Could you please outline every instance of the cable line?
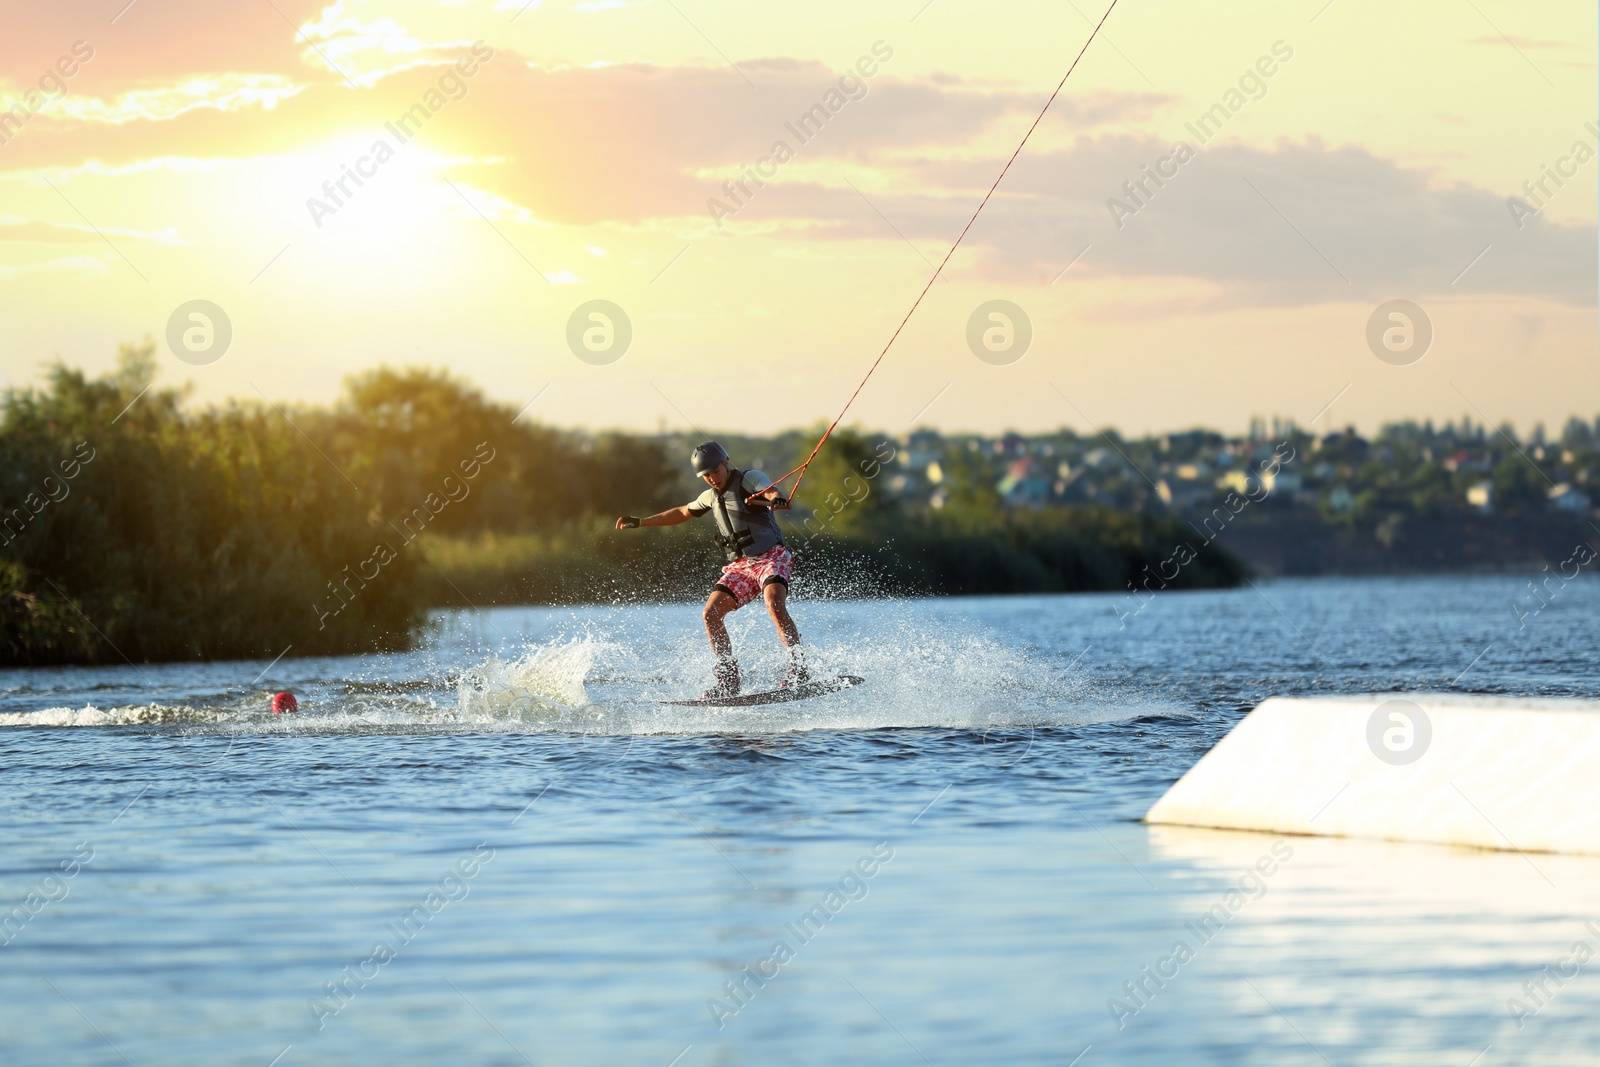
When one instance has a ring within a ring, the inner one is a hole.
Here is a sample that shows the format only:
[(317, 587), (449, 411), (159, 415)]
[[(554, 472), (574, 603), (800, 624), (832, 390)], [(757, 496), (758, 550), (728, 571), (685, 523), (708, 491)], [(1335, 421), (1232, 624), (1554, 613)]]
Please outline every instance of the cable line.
[(933, 274), (838, 415), (828, 427), (805, 460), (772, 484), (779, 485), (793, 475), (799, 475), (789, 496), (790, 504), (798, 493), (808, 468), (852, 405), (941, 273), (1012, 165), (1060, 92), (1115, 7), (1118, 0), (1113, 0), (1102, 17), (1006, 163), (950, 249), (935, 269)]

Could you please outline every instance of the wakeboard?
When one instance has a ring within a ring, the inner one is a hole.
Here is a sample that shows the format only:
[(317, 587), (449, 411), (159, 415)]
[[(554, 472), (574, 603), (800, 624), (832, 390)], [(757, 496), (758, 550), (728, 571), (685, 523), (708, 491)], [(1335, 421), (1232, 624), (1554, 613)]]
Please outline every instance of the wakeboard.
[(726, 707), (747, 707), (803, 700), (840, 691), (863, 683), (864, 679), (856, 676), (842, 675), (832, 678), (815, 680), (796, 687), (782, 688), (767, 691), (742, 693), (734, 696), (661, 701), (662, 704), (683, 706)]

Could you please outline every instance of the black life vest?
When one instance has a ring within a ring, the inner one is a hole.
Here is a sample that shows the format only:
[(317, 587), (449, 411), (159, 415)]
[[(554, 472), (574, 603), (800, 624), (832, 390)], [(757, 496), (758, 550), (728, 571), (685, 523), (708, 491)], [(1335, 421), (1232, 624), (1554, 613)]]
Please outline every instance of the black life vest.
[(721, 493), (713, 490), (715, 517), (719, 533), (716, 539), (730, 561), (749, 556), (759, 556), (784, 542), (775, 517), (769, 508), (759, 505), (753, 506), (746, 503), (742, 480), (746, 472), (730, 468), (727, 481)]

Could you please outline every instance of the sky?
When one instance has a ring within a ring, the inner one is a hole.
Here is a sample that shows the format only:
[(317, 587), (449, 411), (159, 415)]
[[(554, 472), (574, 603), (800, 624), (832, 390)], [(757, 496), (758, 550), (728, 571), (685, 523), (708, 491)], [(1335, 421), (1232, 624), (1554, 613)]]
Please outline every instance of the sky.
[(347, 377), (381, 364), (445, 368), (540, 421), (589, 429), (770, 431), (834, 418), (889, 340), (1087, 40), (1082, 59), (846, 418), (882, 430), (1156, 432), (1204, 426), (1237, 433), (1256, 415), (1326, 430), (1412, 418), (1531, 425), (1600, 416), (1600, 340), (1597, 336), (1597, 8), (1590, 0), (1437, 0), (1401, 5), (1373, 0), (1119, 0), (1091, 42), (1105, 0), (921, 0), (760, 5), (699, 0), (242, 0), (63, 0), (11, 13), (0, 51), (0, 247), (0, 385), (35, 385), (54, 361), (102, 373), (125, 342), (154, 341), (163, 384), (192, 386), (195, 401), (331, 402)]

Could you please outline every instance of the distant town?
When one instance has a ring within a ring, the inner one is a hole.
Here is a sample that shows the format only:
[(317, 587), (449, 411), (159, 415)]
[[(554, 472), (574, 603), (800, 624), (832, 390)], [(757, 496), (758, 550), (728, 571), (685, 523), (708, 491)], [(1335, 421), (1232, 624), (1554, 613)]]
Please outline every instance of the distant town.
[[(900, 439), (861, 433), (866, 442), (890, 441), (897, 451), (876, 488), (907, 505), (943, 509), (973, 495), (1012, 509), (1091, 504), (1117, 509), (1188, 516), (1210, 512), (1234, 494), (1258, 507), (1313, 513), (1330, 522), (1357, 521), (1383, 515), (1590, 513), (1600, 497), (1600, 417), (1590, 424), (1574, 417), (1556, 437), (1537, 426), (1524, 440), (1509, 426), (1493, 429), (1467, 419), (1437, 427), (1430, 422), (1389, 424), (1370, 440), (1351, 429), (1318, 435), (1284, 421), (1253, 420), (1248, 436), (1230, 437), (1205, 429), (1125, 440), (1113, 431), (1084, 437), (1067, 430), (1041, 435), (946, 435), (925, 428)], [(740, 452), (759, 466), (767, 456), (791, 457), (794, 434), (777, 439), (740, 439)]]
[[(1220, 546), (1263, 576), (1392, 573), (1507, 572), (1556, 567), (1579, 550), (1587, 559), (1600, 543), (1600, 420), (1571, 419), (1556, 435), (1538, 426), (1525, 435), (1466, 419), (1444, 424), (1405, 422), (1386, 425), (1370, 439), (1350, 429), (1316, 434), (1287, 421), (1256, 419), (1244, 437), (1199, 430), (1136, 438), (1068, 432), (988, 436), (919, 430), (904, 438), (854, 431), (858, 456), (894, 454), (864, 487), (846, 484), (851, 468), (839, 462), (840, 445), (831, 442), (801, 493), (795, 521), (807, 535), (819, 526), (811, 510), (837, 530), (824, 505), (828, 491), (860, 520), (927, 517), (971, 525), (1003, 518), (1044, 520), (1077, 511), (1135, 515), (1171, 522), (1196, 536), (1190, 543)], [(791, 431), (773, 439), (722, 437), (742, 461), (777, 476), (800, 461), (815, 439), (815, 431)], [(670, 455), (688, 454), (688, 436), (670, 434), (660, 439)]]

